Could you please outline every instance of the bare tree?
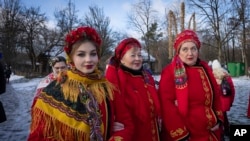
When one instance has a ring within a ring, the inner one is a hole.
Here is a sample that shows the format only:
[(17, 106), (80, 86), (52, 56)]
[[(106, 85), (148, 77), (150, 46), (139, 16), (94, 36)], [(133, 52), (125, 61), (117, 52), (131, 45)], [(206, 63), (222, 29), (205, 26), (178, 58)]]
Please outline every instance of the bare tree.
[[(107, 59), (111, 56), (112, 52), (111, 48), (114, 46), (115, 41), (112, 36), (112, 35), (117, 34), (112, 31), (109, 26), (110, 26), (110, 21), (109, 17), (106, 17), (103, 11), (103, 9), (99, 8), (95, 5), (89, 7), (89, 12), (84, 15), (84, 20), (82, 24), (85, 25), (91, 26), (91, 27), (95, 28), (101, 37), (102, 41), (102, 45), (100, 53), (101, 57), (101, 62), (106, 62)], [(104, 68), (104, 65), (106, 64), (101, 64), (101, 68)]]
[(35, 71), (36, 71), (37, 55), (36, 41), (40, 38), (41, 30), (42, 32), (43, 28), (45, 25), (46, 18), (44, 13), (40, 13), (40, 8), (38, 7), (39, 8), (30, 7), (32, 8), (25, 9), (23, 14), (22, 15), (23, 22), (22, 25), (23, 32), (22, 33), (22, 38), (23, 44), (22, 42), (23, 47), (29, 58), (32, 66), (32, 70)]
[(17, 51), (16, 44), (17, 44), (19, 40), (20, 28), (20, 24), (21, 20), (20, 17), (20, 13), (22, 9), (20, 5), (20, 0), (4, 0), (0, 7), (1, 11), (0, 12), (1, 13), (0, 18), (1, 21), (0, 26), (0, 51), (2, 51), (3, 57), (5, 62), (9, 64), (13, 64), (15, 61), (15, 59), (14, 59), (17, 53)]
[[(226, 33), (223, 30), (222, 25), (226, 23), (222, 23), (227, 16), (225, 15), (230, 14), (231, 14), (230, 11), (232, 11), (231, 7), (231, 3), (227, 2), (229, 1), (221, 0), (190, 0), (189, 2), (191, 7), (197, 7), (194, 9), (198, 11), (196, 13), (200, 14), (200, 28), (209, 31), (210, 36), (211, 35), (213, 35), (216, 42), (214, 46), (217, 50), (218, 48), (218, 59), (223, 62), (222, 47), (227, 43), (228, 39), (228, 38), (231, 33), (238, 25), (237, 22), (235, 25), (231, 26), (231, 29), (228, 29)], [(206, 42), (205, 39), (204, 42)]]
[(148, 63), (150, 63), (150, 53), (149, 37), (145, 34), (148, 34), (150, 29), (150, 26), (154, 23), (158, 23), (156, 22), (157, 16), (156, 17), (157, 11), (154, 10), (152, 6), (152, 1), (150, 0), (140, 0), (139, 2), (133, 5), (132, 6), (131, 10), (131, 14), (128, 15), (128, 23), (131, 28), (138, 32), (139, 36), (140, 34), (145, 43), (145, 47), (148, 53)]
[(163, 43), (162, 45), (162, 41), (163, 33), (161, 32), (157, 30), (159, 30), (158, 25), (157, 23), (153, 23), (150, 27), (150, 28), (147, 34), (146, 35), (149, 40), (149, 46), (153, 49), (149, 50), (152, 51), (149, 53), (153, 54), (156, 59), (156, 62), (154, 67), (151, 67), (154, 65), (150, 64), (151, 68), (154, 72), (160, 72), (162, 70), (163, 66), (162, 67), (163, 62), (166, 62), (166, 58), (163, 58), (162, 60), (162, 56), (161, 54), (166, 50), (162, 50), (162, 47), (164, 47)]
[(247, 22), (249, 25), (249, 20), (248, 18), (250, 13), (249, 12), (250, 9), (248, 8), (250, 5), (249, 6), (249, 1), (245, 0), (233, 0), (233, 4), (236, 9), (236, 10), (238, 14), (239, 19), (237, 20), (239, 20), (241, 24), (240, 28), (241, 26), (241, 30), (242, 34), (241, 35), (242, 39), (241, 37), (242, 50), (241, 55), (242, 53), (242, 62), (246, 63), (245, 64), (245, 74), (248, 74), (247, 70), (248, 66), (248, 61), (247, 57), (248, 59), (247, 44), (246, 45), (247, 37)]
[[(178, 33), (178, 29), (179, 29), (180, 29), (180, 33), (181, 32), (186, 29), (194, 29), (192, 30), (196, 31), (196, 24), (195, 17), (195, 13), (193, 13), (189, 20), (188, 25), (188, 27), (185, 27), (185, 4), (183, 1), (180, 5), (180, 10), (177, 10), (175, 13), (171, 10), (169, 11), (167, 19), (168, 19), (168, 27), (167, 31), (168, 35), (168, 58), (171, 60), (175, 53), (173, 49), (173, 45), (174, 39)], [(193, 28), (191, 28), (191, 25), (193, 25)], [(178, 28), (178, 24), (180, 27)]]
[[(44, 27), (42, 27), (39, 37), (36, 42), (36, 47), (38, 51), (37, 60), (40, 64), (40, 68), (39, 71), (40, 73), (45, 72), (47, 72), (48, 68), (48, 59), (52, 56), (56, 56), (62, 53), (63, 51), (63, 47), (64, 43), (62, 39), (61, 33), (58, 30), (54, 29), (49, 29), (45, 24)], [(52, 53), (54, 54), (51, 54)]]
[(63, 38), (64, 36), (64, 35), (70, 31), (75, 28), (79, 25), (80, 21), (78, 18), (77, 13), (78, 12), (75, 7), (75, 4), (69, 0), (68, 3), (67, 7), (61, 10), (56, 10), (54, 13), (55, 18), (57, 22), (57, 26), (59, 29), (62, 35)]

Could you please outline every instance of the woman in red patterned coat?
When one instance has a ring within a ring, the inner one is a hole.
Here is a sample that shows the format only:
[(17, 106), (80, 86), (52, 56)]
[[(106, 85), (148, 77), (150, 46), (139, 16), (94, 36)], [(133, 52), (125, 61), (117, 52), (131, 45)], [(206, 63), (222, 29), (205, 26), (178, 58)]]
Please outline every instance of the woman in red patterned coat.
[(159, 90), (162, 112), (163, 131), (162, 132), (162, 141), (220, 141), (221, 131), (219, 126), (223, 120), (223, 116), (220, 105), (219, 88), (214, 77), (212, 72), (207, 63), (199, 59), (200, 42), (195, 32), (191, 30), (185, 30), (177, 35), (174, 45), (176, 54), (170, 64), (163, 69), (159, 85)]
[[(97, 66), (99, 61), (100, 55), (101, 40), (95, 29), (83, 26), (71, 31), (66, 37), (65, 41), (66, 43), (64, 50), (67, 56), (67, 61), (70, 65), (70, 69), (60, 74), (55, 81), (52, 81), (48, 86), (44, 88), (38, 96), (32, 107), (31, 114), (31, 120), (30, 133), (28, 139), (30, 141), (108, 141), (106, 140), (113, 141), (117, 140), (122, 141), (130, 141), (132, 136), (133, 126), (131, 123), (131, 118), (127, 112), (124, 113), (123, 102), (119, 95), (114, 95), (114, 86), (104, 78)], [(113, 132), (114, 121), (124, 124), (123, 130)], [(119, 111), (114, 108), (117, 106), (121, 107)]]
[[(134, 128), (134, 134), (131, 141), (159, 141), (159, 131), (158, 126), (159, 112), (160, 114), (159, 108), (159, 104), (158, 97), (153, 77), (149, 73), (149, 72), (142, 67), (142, 62), (141, 45), (136, 39), (132, 38), (127, 38), (119, 43), (115, 50), (115, 55), (111, 58), (110, 62), (107, 67), (106, 72), (106, 78), (111, 82), (116, 85), (119, 92), (123, 95), (126, 106), (130, 112), (133, 120)], [(121, 129), (122, 125), (118, 124)]]

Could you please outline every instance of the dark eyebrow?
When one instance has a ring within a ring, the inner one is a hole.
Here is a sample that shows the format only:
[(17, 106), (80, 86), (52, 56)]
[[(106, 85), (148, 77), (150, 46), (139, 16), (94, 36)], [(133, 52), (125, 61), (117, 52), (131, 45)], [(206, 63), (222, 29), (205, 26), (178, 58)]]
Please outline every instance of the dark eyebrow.
[(91, 51), (89, 52), (97, 52), (97, 50), (95, 49)]
[[(82, 53), (86, 53), (86, 51), (80, 50), (76, 51)], [(93, 53), (91, 52), (98, 52), (96, 51), (98, 50), (94, 49), (89, 52)]]

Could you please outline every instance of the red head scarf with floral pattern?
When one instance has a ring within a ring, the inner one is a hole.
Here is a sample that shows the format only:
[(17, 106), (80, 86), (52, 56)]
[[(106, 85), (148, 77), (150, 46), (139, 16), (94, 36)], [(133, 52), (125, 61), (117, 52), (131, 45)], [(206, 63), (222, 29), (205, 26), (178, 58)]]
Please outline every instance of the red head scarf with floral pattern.
[(178, 34), (175, 40), (174, 45), (174, 46), (176, 53), (177, 54), (180, 48), (180, 47), (184, 42), (191, 41), (195, 43), (197, 48), (200, 49), (201, 45), (201, 44), (197, 35), (193, 30), (188, 29), (186, 30), (185, 30)]

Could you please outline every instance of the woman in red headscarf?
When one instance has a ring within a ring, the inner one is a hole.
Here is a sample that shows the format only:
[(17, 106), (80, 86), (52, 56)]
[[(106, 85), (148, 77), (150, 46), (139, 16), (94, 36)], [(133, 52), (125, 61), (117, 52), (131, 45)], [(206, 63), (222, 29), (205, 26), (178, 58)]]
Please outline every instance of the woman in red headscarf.
[[(142, 67), (142, 61), (143, 61), (141, 53), (141, 46), (137, 39), (131, 38), (127, 38), (119, 43), (115, 50), (115, 55), (111, 58), (110, 62), (107, 67), (106, 72), (106, 78), (111, 82), (116, 85), (118, 91), (124, 98), (125, 103), (132, 117), (134, 126), (134, 134), (132, 138), (133, 141), (159, 141), (159, 135), (158, 122), (160, 110), (159, 109), (159, 103), (154, 81), (153, 77), (149, 73), (149, 72)], [(118, 106), (117, 109), (121, 109)], [(120, 123), (120, 127), (123, 127)]]
[[(67, 56), (67, 61), (70, 65), (70, 69), (61, 73), (57, 78), (57, 80), (51, 82), (48, 86), (43, 89), (36, 99), (32, 107), (31, 114), (31, 120), (30, 133), (28, 139), (30, 141), (104, 141), (108, 140), (112, 141), (115, 140), (130, 141), (132, 136), (133, 126), (131, 123), (131, 119), (128, 112), (122, 113), (121, 111), (125, 112), (125, 106), (119, 95), (115, 95), (114, 91), (114, 87), (110, 82), (106, 80), (98, 69), (99, 55), (101, 44), (101, 40), (95, 29), (88, 27), (80, 27), (74, 30), (73, 30), (67, 35), (65, 40), (66, 44), (64, 50)], [(124, 125), (123, 129), (115, 132), (113, 131), (114, 121), (115, 121)], [(117, 111), (115, 107), (119, 106), (121, 110)]]
[(223, 120), (223, 115), (221, 110), (219, 93), (220, 94), (218, 86), (212, 72), (207, 63), (199, 59), (200, 42), (195, 32), (191, 30), (185, 30), (177, 35), (174, 45), (176, 54), (170, 64), (166, 66), (162, 72), (159, 86), (159, 90), (162, 112), (162, 120), (163, 124), (162, 139), (164, 141), (186, 141), (184, 140), (193, 141), (220, 141), (221, 135), (220, 125)]

